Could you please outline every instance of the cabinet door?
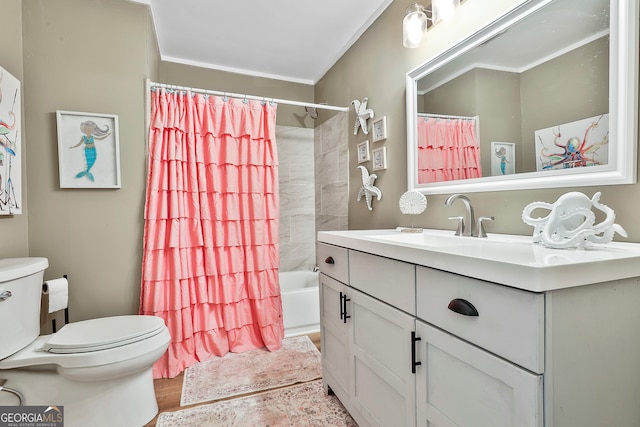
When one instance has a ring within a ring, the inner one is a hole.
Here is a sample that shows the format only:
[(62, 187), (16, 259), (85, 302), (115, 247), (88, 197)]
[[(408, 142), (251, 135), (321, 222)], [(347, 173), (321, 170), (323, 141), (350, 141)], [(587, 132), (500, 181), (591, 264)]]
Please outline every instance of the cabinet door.
[(543, 424), (542, 375), (536, 375), (425, 323), (417, 320), (416, 328), (417, 336), (422, 339), (417, 343), (417, 357), (421, 364), (417, 367), (416, 386), (417, 410), (417, 426), (432, 427), (509, 427), (513, 426), (526, 427), (539, 427)]
[(414, 329), (415, 321), (413, 317), (403, 312), (355, 290), (351, 290), (348, 322), (350, 322), (349, 337), (351, 349), (351, 373), (352, 377), (351, 400), (356, 410), (365, 422), (361, 425), (397, 427), (415, 425), (415, 376), (412, 372), (411, 357), (411, 333)]
[(325, 387), (329, 386), (343, 403), (347, 403), (349, 396), (349, 366), (347, 324), (343, 319), (343, 302), (341, 296), (346, 294), (348, 287), (324, 274), (320, 274), (320, 308), (321, 338), (321, 350), (323, 373), (323, 380)]

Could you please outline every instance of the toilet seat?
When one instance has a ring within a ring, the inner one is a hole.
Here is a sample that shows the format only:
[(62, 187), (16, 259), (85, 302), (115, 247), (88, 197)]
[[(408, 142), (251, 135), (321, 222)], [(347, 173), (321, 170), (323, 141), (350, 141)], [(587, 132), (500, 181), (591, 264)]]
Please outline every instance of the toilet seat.
[(58, 332), (52, 335), (40, 349), (57, 354), (64, 354), (83, 353), (114, 348), (149, 338), (162, 332), (165, 326), (161, 318), (153, 316), (121, 316), (100, 318), (70, 323), (61, 328)]
[[(34, 341), (21, 350), (0, 361), (0, 372), (5, 369), (22, 368), (37, 366), (55, 366), (58, 370), (94, 368), (98, 366), (111, 365), (146, 359), (158, 353), (155, 357), (159, 358), (166, 349), (170, 340), (170, 335), (162, 319), (155, 316), (137, 316), (117, 316), (71, 323), (66, 325), (57, 333), (37, 337)], [(56, 337), (67, 328), (61, 338)]]

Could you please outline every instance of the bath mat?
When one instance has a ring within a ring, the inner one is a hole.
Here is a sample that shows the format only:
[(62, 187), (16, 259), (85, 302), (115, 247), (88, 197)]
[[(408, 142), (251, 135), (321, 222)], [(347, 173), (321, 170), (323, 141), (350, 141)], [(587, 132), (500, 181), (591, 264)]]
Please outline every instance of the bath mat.
[(207, 361), (198, 363), (188, 368), (185, 372), (180, 405), (184, 406), (226, 398), (280, 387), (321, 378), (322, 373), (320, 352), (307, 336), (284, 338), (281, 350), (271, 352), (263, 348), (240, 353), (229, 353), (222, 357), (214, 358)]
[(194, 407), (174, 412), (161, 413), (158, 418), (156, 427), (216, 426), (224, 427), (237, 426), (267, 426), (271, 427), (288, 426), (334, 426), (357, 427), (357, 425), (337, 398), (324, 393), (321, 379), (301, 384), (294, 385), (249, 396), (241, 397)]

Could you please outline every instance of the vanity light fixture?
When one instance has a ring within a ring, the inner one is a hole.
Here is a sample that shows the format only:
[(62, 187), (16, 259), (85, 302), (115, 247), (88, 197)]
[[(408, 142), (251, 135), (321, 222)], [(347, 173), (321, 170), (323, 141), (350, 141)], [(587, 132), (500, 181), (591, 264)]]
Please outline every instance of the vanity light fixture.
[(432, 0), (433, 22), (436, 23), (442, 21), (450, 21), (453, 17), (456, 9), (460, 4), (460, 0)]
[(418, 3), (414, 3), (406, 9), (406, 14), (403, 20), (403, 46), (409, 48), (415, 48), (419, 47), (426, 31), (428, 18), (426, 12), (431, 13), (431, 12)]
[(460, 5), (460, 0), (432, 0), (431, 9), (428, 9), (418, 3), (414, 3), (407, 8), (405, 16), (403, 19), (403, 45), (408, 48), (416, 48), (420, 46), (428, 27), (428, 21), (431, 21), (432, 25), (441, 21), (446, 21), (452, 19), (456, 7)]

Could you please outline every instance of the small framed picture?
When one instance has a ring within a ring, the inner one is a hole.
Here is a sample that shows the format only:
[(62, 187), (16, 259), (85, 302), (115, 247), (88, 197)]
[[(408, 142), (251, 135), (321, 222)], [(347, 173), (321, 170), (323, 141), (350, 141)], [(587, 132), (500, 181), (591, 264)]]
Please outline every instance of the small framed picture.
[(357, 145), (357, 155), (358, 163), (362, 163), (370, 160), (369, 146), (369, 142), (370, 141), (366, 140)]
[(492, 154), (491, 159), (491, 175), (494, 176), (509, 175), (515, 173), (515, 143), (505, 142), (495, 142), (491, 142), (491, 150)]
[(59, 175), (61, 188), (121, 188), (118, 129), (118, 115), (100, 114), (57, 110), (56, 115), (57, 123)]
[(387, 169), (386, 147), (382, 147), (377, 149), (372, 150), (373, 164), (373, 170), (382, 170)]
[(373, 132), (372, 140), (375, 142), (383, 140), (387, 138), (387, 133), (386, 116), (377, 119), (373, 121), (372, 126), (372, 134)]

